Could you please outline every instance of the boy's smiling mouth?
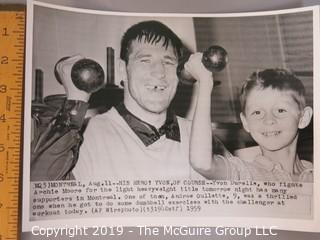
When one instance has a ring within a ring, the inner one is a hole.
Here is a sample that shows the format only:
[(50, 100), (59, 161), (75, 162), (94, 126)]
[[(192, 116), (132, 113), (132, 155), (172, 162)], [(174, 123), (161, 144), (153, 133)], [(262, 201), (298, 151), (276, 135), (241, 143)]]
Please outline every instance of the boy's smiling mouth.
[(262, 135), (266, 137), (270, 137), (277, 136), (282, 132), (280, 131), (264, 131), (266, 132), (262, 132)]

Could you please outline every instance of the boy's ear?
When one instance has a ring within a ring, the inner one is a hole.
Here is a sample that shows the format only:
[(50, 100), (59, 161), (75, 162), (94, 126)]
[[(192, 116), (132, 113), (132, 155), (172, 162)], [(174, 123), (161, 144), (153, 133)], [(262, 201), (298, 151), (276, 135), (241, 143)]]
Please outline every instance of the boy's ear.
[(298, 126), (299, 129), (302, 129), (308, 126), (312, 118), (313, 112), (312, 108), (308, 106), (306, 107), (305, 107), (300, 118)]
[(240, 118), (244, 129), (249, 133), (250, 131), (248, 127), (247, 121), (245, 116), (241, 111), (240, 116)]
[(125, 82), (127, 82), (128, 78), (127, 77), (127, 72), (125, 60), (124, 62), (122, 59), (118, 59), (119, 73), (120, 81), (122, 82), (121, 84)]

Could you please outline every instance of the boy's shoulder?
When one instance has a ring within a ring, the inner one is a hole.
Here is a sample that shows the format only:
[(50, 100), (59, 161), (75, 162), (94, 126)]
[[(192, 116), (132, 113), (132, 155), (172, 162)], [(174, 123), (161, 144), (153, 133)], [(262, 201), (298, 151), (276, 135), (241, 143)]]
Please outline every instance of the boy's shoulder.
[(313, 169), (313, 163), (309, 161), (305, 160), (301, 160), (301, 162), (304, 168), (307, 169)]

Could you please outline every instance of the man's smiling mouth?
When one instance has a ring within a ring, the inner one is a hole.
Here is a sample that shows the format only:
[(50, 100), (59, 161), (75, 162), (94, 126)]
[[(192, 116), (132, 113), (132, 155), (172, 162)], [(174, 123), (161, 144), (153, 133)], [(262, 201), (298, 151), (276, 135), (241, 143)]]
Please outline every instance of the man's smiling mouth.
[(164, 91), (167, 87), (168, 86), (162, 85), (146, 85), (146, 87), (148, 90), (155, 91)]
[(278, 136), (281, 132), (282, 131), (264, 131), (266, 132), (262, 132), (262, 135), (266, 137)]

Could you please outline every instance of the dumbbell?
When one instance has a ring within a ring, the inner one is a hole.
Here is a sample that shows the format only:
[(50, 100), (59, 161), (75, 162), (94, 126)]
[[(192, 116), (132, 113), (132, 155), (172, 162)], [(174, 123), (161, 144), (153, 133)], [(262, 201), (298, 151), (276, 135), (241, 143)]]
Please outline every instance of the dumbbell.
[[(71, 71), (71, 78), (75, 86), (79, 89), (87, 92), (88, 93), (92, 93), (97, 91), (103, 87), (105, 77), (103, 69), (97, 62), (91, 59), (86, 58), (78, 60), (76, 63), (73, 64)], [(59, 74), (57, 70), (57, 66), (60, 62), (65, 60), (69, 58), (70, 57), (63, 57), (55, 64), (54, 71), (55, 76), (57, 80), (62, 85), (62, 81)]]
[[(217, 45), (212, 45), (214, 46), (210, 46), (207, 50), (203, 52), (202, 60), (202, 64), (206, 67), (206, 69), (213, 73), (218, 72), (224, 69), (228, 61), (227, 51), (222, 47)], [(188, 61), (189, 55), (187, 59), (186, 57), (179, 65), (177, 70), (178, 76), (179, 76), (182, 83), (189, 84), (193, 84), (196, 80), (193, 79), (190, 73), (187, 72), (184, 68), (184, 63)]]

